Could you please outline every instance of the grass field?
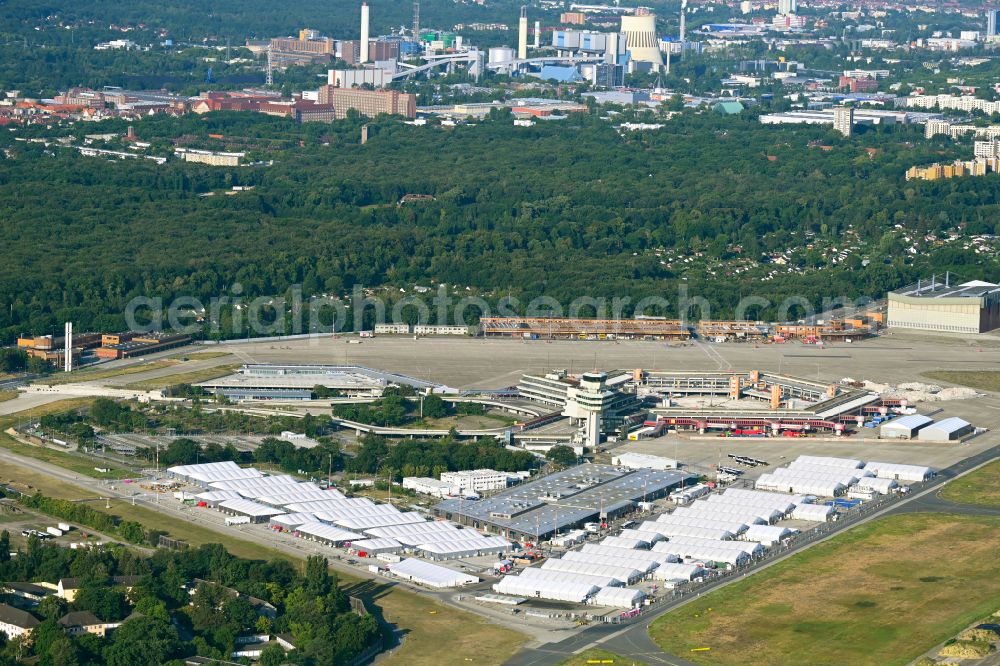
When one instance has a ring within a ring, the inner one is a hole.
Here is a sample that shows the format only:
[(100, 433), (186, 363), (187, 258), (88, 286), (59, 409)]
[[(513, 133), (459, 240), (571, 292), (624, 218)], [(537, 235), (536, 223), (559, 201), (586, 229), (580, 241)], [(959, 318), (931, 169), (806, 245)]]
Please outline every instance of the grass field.
[(607, 651), (595, 648), (586, 651), (572, 657), (558, 664), (558, 666), (593, 666), (597, 664), (621, 666), (647, 666), (645, 662), (641, 662), (630, 659), (626, 659)]
[(922, 374), (923, 376), (936, 381), (940, 381), (965, 386), (983, 391), (1000, 392), (1000, 371), (933, 371)]
[(142, 364), (115, 368), (73, 371), (69, 373), (62, 373), (39, 379), (37, 383), (47, 385), (56, 385), (106, 379), (126, 375), (140, 373), (173, 366), (181, 362), (177, 359), (162, 359)]
[(135, 390), (144, 390), (148, 391), (183, 384), (192, 384), (224, 376), (230, 374), (241, 366), (237, 365), (224, 365), (183, 373), (172, 374), (131, 383), (127, 384), (124, 388)]
[(0, 402), (11, 400), (18, 396), (18, 391), (0, 391)]
[(947, 483), (939, 494), (942, 499), (958, 503), (994, 507), (1000, 507), (1000, 460), (996, 460), (975, 471)]
[(401, 629), (403, 633), (402, 644), (378, 662), (391, 666), (490, 666), (502, 664), (526, 642), (527, 637), (517, 631), (492, 624), (476, 615), (460, 611), (428, 598), (397, 588), (382, 585), (375, 581), (367, 581), (354, 587), (350, 591), (372, 601), (378, 608), (384, 621)]
[[(996, 556), (996, 536), (1000, 519), (942, 514), (910, 514), (885, 518), (862, 525), (752, 576), (703, 597), (655, 621), (649, 633), (664, 650), (700, 664), (833, 665), (879, 665), (904, 664), (994, 610), (1000, 593), (1000, 560)], [(711, 648), (706, 652), (690, 652), (699, 647)]]
[(194, 352), (176, 355), (176, 358), (191, 360), (205, 360), (230, 356), (231, 352), (221, 351), (200, 351), (198, 352)]

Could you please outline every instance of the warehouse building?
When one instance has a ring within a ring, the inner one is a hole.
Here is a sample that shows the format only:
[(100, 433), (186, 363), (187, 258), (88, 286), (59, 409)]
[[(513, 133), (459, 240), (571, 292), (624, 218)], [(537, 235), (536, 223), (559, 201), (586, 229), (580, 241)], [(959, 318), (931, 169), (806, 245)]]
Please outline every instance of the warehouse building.
[(672, 470), (624, 470), (608, 465), (585, 464), (557, 472), (537, 480), (505, 490), (490, 498), (478, 501), (446, 500), (434, 507), (436, 514), (463, 524), (494, 532), (510, 538), (536, 542), (580, 526), (587, 521), (612, 519), (635, 510), (638, 502), (655, 500), (684, 485), (694, 483), (695, 475)]
[(881, 426), (880, 431), (880, 437), (884, 439), (914, 439), (921, 429), (933, 423), (932, 419), (927, 416), (916, 414), (901, 417), (891, 421)]
[(408, 581), (436, 588), (456, 587), (479, 583), (479, 578), (458, 572), (452, 569), (422, 561), (414, 558), (410, 558), (388, 565), (389, 571), (395, 576)]
[(934, 276), (928, 281), (919, 281), (915, 284), (888, 294), (888, 326), (892, 328), (957, 333), (985, 333), (1000, 327), (1000, 286), (988, 282), (972, 281), (953, 286), (947, 274), (944, 279)]
[(973, 431), (973, 428), (971, 424), (958, 417), (952, 417), (937, 422), (924, 428), (919, 432), (918, 437), (919, 441), (942, 442), (947, 442), (959, 440)]

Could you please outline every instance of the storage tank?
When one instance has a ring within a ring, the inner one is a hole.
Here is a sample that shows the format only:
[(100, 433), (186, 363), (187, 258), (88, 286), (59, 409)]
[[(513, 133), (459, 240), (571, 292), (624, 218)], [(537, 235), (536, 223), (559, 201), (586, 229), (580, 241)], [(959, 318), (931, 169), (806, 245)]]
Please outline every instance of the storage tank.
[(491, 64), (507, 62), (511, 61), (515, 59), (515, 54), (513, 49), (509, 47), (491, 47), (488, 52), (488, 62)]

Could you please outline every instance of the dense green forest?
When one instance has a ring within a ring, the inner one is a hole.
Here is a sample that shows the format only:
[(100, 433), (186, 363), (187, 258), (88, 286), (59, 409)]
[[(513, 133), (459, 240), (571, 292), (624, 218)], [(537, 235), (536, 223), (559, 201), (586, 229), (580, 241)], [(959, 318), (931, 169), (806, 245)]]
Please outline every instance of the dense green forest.
[[(997, 259), (957, 244), (928, 243), (926, 252), (906, 252), (907, 240), (950, 231), (963, 235), (1000, 233), (1000, 176), (906, 183), (902, 174), (909, 166), (971, 155), (971, 145), (946, 139), (924, 140), (917, 126), (870, 130), (848, 141), (818, 127), (762, 127), (749, 112), (733, 118), (688, 111), (656, 131), (620, 133), (608, 122), (588, 113), (524, 128), (504, 118), (454, 128), (416, 127), (385, 121), (373, 123), (371, 141), (359, 146), (360, 120), (302, 125), (249, 113), (147, 119), (136, 125), (138, 137), (157, 143), (184, 135), (205, 148), (249, 150), (249, 157), (274, 160), (270, 166), (214, 168), (171, 161), (162, 166), (139, 160), (115, 162), (0, 137), (10, 156), (0, 160), (0, 232), (5, 240), (0, 289), (8, 306), (0, 311), (0, 336), (8, 342), (20, 333), (57, 333), (65, 320), (74, 320), (78, 330), (123, 328), (123, 311), (134, 297), (193, 298), (283, 296), (298, 284), (305, 299), (318, 294), (349, 296), (355, 287), (403, 287), (441, 283), (459, 295), (479, 294), (492, 303), (509, 296), (523, 304), (543, 294), (564, 304), (579, 296), (611, 298), (675, 297), (678, 284), (711, 302), (714, 316), (727, 316), (741, 296), (758, 295), (775, 303), (795, 294), (816, 303), (824, 296), (878, 296), (922, 274), (949, 269), (969, 278), (996, 279)], [(220, 331), (205, 330), (208, 336), (245, 336), (249, 327), (222, 308)], [(861, 246), (849, 262), (834, 264), (818, 249), (855, 243)], [(793, 250), (793, 265), (773, 266), (766, 256)], [(433, 195), (436, 200), (396, 206), (406, 193)], [(221, 196), (234, 185), (253, 186), (252, 190)], [(400, 300), (400, 291), (386, 289), (384, 298)], [(757, 314), (770, 318), (777, 308), (761, 307)], [(67, 130), (81, 134), (97, 130), (91, 125)], [(743, 262), (747, 270), (730, 271), (731, 262)]]
[(366, 435), (360, 441), (361, 445), (354, 456), (347, 461), (347, 470), (351, 472), (386, 475), (399, 482), (404, 476), (438, 477), (442, 472), (489, 468), (501, 471), (519, 471), (532, 469), (538, 465), (536, 457), (527, 451), (511, 451), (494, 438), (482, 438), (478, 443), (461, 443), (449, 438), (437, 441), (401, 440), (391, 445), (389, 441), (378, 436)]
[[(0, 664), (30, 663), (45, 666), (156, 666), (184, 664), (184, 657), (198, 655), (212, 659), (229, 660), (238, 635), (290, 633), (297, 648), (286, 656), (279, 646), (265, 648), (260, 664), (300, 664), (334, 666), (345, 664), (379, 641), (380, 628), (372, 615), (360, 616), (350, 611), (347, 597), (323, 557), (310, 557), (303, 575), (288, 560), (254, 561), (233, 557), (218, 543), (182, 552), (158, 550), (150, 557), (142, 557), (123, 547), (111, 546), (75, 550), (42, 543), (34, 536), (12, 558), (8, 532), (0, 533), (0, 581), (44, 581), (53, 583), (62, 578), (77, 577), (80, 587), (74, 600), (69, 603), (54, 596), (46, 597), (32, 612), (40, 621), (29, 641), (0, 639)], [(57, 621), (69, 611), (88, 611), (107, 623), (124, 622), (106, 640), (91, 634), (69, 635)], [(112, 579), (116, 576), (138, 576), (129, 593)], [(276, 611), (259, 612), (264, 601)]]

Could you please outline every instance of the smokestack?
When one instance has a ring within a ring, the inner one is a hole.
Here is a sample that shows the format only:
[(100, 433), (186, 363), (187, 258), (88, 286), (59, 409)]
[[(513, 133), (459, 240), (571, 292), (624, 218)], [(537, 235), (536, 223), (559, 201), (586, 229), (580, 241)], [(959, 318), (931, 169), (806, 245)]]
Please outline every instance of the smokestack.
[(528, 22), (526, 10), (526, 6), (522, 6), (521, 9), (519, 22), (518, 45), (518, 59), (523, 60), (527, 58), (527, 42)]
[(64, 372), (71, 372), (73, 368), (72, 343), (73, 327), (72, 322), (65, 322), (64, 339)]
[(534, 28), (534, 41), (533, 46), (536, 50), (540, 48), (540, 38), (541, 28), (540, 21), (535, 21)]
[(369, 8), (366, 2), (362, 2), (361, 9), (361, 24), (360, 47), (360, 63), (367, 63), (369, 60)]
[(687, 0), (682, 0), (681, 4), (680, 17), (679, 37), (679, 41), (683, 44), (685, 40), (685, 19), (687, 4)]

